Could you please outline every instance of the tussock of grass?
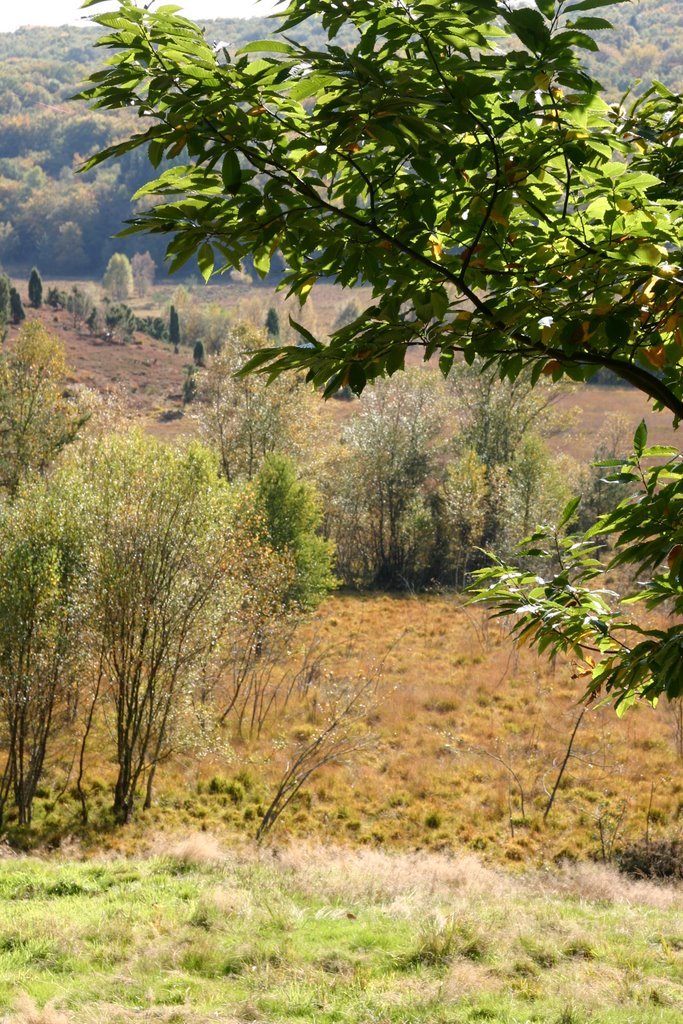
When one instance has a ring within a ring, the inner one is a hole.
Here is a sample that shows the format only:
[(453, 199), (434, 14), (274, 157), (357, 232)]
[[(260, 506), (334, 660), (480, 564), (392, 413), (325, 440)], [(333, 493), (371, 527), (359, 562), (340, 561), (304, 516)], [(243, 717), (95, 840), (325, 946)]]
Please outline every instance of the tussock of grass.
[(206, 832), (195, 832), (183, 837), (169, 841), (158, 840), (153, 847), (155, 855), (165, 857), (183, 868), (210, 866), (218, 865), (225, 860), (226, 855), (219, 842), (213, 834)]
[(23, 994), (17, 998), (15, 1013), (13, 1017), (13, 1024), (69, 1024), (68, 1018), (62, 1013), (58, 1011), (50, 1004), (46, 1004), (41, 1010), (28, 995)]
[(356, 903), (360, 902), (386, 906), (388, 911), (395, 914), (409, 914), (438, 900), (448, 899), (460, 894), (474, 895), (488, 894), (493, 898), (503, 898), (515, 887), (514, 881), (500, 870), (486, 867), (474, 855), (464, 854), (457, 856), (423, 852), (398, 855), (375, 849), (351, 849), (339, 847), (324, 847), (320, 844), (296, 843), (278, 851), (276, 863), (291, 874), (303, 891), (312, 896), (325, 895), (329, 898)]
[(610, 866), (587, 861), (563, 866), (559, 872), (539, 877), (541, 889), (577, 898), (614, 904), (637, 904), (663, 910), (677, 908), (683, 910), (683, 889), (679, 886), (665, 886), (646, 880), (634, 880), (625, 876)]

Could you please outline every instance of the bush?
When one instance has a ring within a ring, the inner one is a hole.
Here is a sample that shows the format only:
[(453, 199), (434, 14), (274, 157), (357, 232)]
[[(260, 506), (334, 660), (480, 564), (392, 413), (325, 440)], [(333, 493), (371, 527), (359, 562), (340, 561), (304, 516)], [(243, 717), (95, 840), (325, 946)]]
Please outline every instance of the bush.
[(295, 571), (295, 577), (287, 599), (302, 608), (314, 608), (336, 583), (332, 572), (333, 546), (317, 534), (323, 516), (319, 495), (311, 485), (299, 479), (294, 461), (282, 455), (271, 453), (265, 459), (256, 481), (256, 504), (263, 517), (265, 540), (277, 551), (287, 553), (292, 559)]
[(168, 340), (168, 329), (164, 319), (158, 316), (149, 316), (136, 317), (136, 330), (158, 340)]
[(231, 781), (219, 776), (215, 776), (210, 781), (208, 787), (209, 793), (215, 795), (227, 795), (234, 804), (239, 804), (243, 801), (245, 793), (244, 786), (238, 781)]
[(52, 287), (48, 290), (47, 299), (47, 304), (54, 309), (62, 309), (66, 308), (68, 297), (67, 292), (56, 287)]
[(617, 863), (620, 871), (633, 877), (640, 878), (672, 879), (683, 880), (683, 839), (650, 841), (642, 840), (627, 845), (617, 856)]

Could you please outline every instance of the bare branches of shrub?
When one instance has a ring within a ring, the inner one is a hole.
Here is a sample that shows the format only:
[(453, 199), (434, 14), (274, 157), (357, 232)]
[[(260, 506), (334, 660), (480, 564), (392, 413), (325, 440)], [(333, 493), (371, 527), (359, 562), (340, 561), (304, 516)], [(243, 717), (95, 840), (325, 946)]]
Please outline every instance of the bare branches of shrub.
[(317, 726), (307, 738), (301, 740), (287, 761), (271, 801), (264, 814), (256, 834), (257, 841), (262, 841), (307, 781), (316, 773), (328, 765), (345, 763), (356, 754), (373, 746), (377, 739), (367, 728), (368, 719), (375, 704), (378, 682), (377, 675), (354, 681), (329, 677), (325, 686), (313, 699)]

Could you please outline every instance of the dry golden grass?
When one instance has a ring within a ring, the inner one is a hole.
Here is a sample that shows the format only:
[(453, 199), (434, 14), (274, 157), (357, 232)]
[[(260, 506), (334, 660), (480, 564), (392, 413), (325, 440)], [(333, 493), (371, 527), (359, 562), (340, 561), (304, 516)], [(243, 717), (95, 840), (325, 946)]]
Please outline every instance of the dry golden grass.
[[(489, 623), (482, 611), (462, 607), (460, 599), (442, 596), (337, 595), (327, 601), (304, 630), (329, 646), (344, 640), (327, 667), (351, 679), (381, 669), (377, 706), (368, 715), (377, 743), (349, 764), (328, 767), (312, 778), (279, 822), (269, 842), (287, 864), (290, 853), (279, 851), (279, 844), (297, 840), (297, 856), (309, 861), (309, 885), (318, 884), (319, 842), (353, 848), (339, 856), (334, 879), (328, 853), (324, 854), (324, 886), (392, 886), (410, 906), (413, 889), (456, 892), (460, 886), (488, 891), (499, 883), (468, 855), (516, 869), (612, 856), (627, 839), (643, 839), (648, 825), (651, 839), (679, 835), (683, 818), (683, 783), (675, 743), (675, 724), (664, 707), (634, 709), (619, 721), (610, 707), (592, 708), (584, 715), (564, 778), (546, 822), (542, 817), (580, 707), (582, 680), (573, 678), (573, 666), (560, 658), (554, 666), (528, 651), (513, 649), (502, 624)], [(96, 751), (109, 749), (106, 732), (93, 745), (88, 765), (93, 829), (80, 832), (77, 804), (66, 794), (54, 815), (50, 794), (36, 801), (35, 818), (38, 839), (44, 819), (48, 837), (59, 827), (66, 857), (107, 849), (110, 855), (144, 852), (191, 865), (223, 864), (251, 842), (276, 780), (303, 729), (314, 730), (319, 717), (314, 688), (307, 704), (291, 706), (271, 719), (260, 741), (236, 740), (229, 755), (219, 752), (169, 762), (158, 775), (156, 803), (125, 828), (111, 829), (106, 825), (114, 767)], [(555, 885), (573, 886), (574, 871), (586, 870), (579, 883), (607, 901), (614, 876), (568, 864)], [(404, 885), (381, 857), (382, 850), (406, 852)], [(416, 866), (425, 850), (438, 855), (426, 872)]]
[[(39, 1008), (29, 996), (24, 994), (18, 997), (14, 1014), (11, 1018), (12, 1024), (70, 1024), (68, 1017), (54, 1008), (51, 1003), (46, 1004), (43, 1008)], [(10, 1018), (2, 1017), (3, 1024)]]
[(274, 855), (266, 851), (263, 855), (267, 863), (274, 856), (276, 866), (296, 877), (298, 886), (309, 896), (383, 905), (395, 913), (412, 914), (416, 907), (426, 910), (435, 903), (462, 895), (470, 897), (486, 894), (494, 898), (504, 898), (514, 884), (508, 875), (486, 866), (474, 855), (415, 852), (397, 855), (376, 848), (353, 849), (299, 841), (276, 848)]
[[(625, 836), (644, 836), (651, 793), (650, 835), (669, 834), (680, 827), (683, 793), (672, 724), (661, 707), (656, 713), (643, 706), (619, 721), (609, 707), (591, 708), (584, 716), (566, 772), (546, 823), (543, 814), (579, 710), (582, 682), (574, 678), (572, 663), (559, 660), (554, 666), (530, 652), (513, 648), (502, 624), (489, 623), (484, 612), (463, 607), (460, 599), (442, 597), (345, 596), (331, 598), (308, 628), (324, 642), (344, 641), (344, 651), (330, 667), (351, 677), (382, 668), (379, 703), (370, 720), (378, 738), (376, 748), (358, 764), (327, 769), (314, 780), (283, 823), (283, 835), (310, 836), (390, 847), (444, 850), (469, 847), (489, 859), (517, 863), (609, 856)], [(237, 754), (267, 779), (274, 769), (271, 732), (262, 744), (246, 745)], [(275, 736), (288, 737), (302, 716), (300, 710), (276, 723)], [(225, 770), (218, 761), (206, 760), (202, 777)], [(236, 821), (242, 813), (239, 807), (228, 817)], [(257, 801), (263, 801), (268, 791), (261, 788)], [(209, 814), (210, 798), (202, 798)]]
[(561, 866), (561, 870), (551, 875), (537, 876), (538, 890), (556, 895), (566, 895), (578, 899), (609, 904), (623, 904), (638, 905), (664, 910), (683, 909), (683, 889), (659, 884), (649, 880), (635, 880), (624, 876), (608, 865), (586, 861)]
[(153, 842), (151, 849), (154, 855), (165, 857), (182, 865), (189, 867), (214, 866), (224, 862), (226, 856), (223, 848), (215, 836), (207, 832), (195, 832), (172, 840), (160, 838)]
[[(312, 778), (275, 828), (272, 843), (309, 839), (295, 855), (308, 861), (308, 886), (390, 888), (410, 905), (415, 891), (489, 890), (502, 882), (468, 859), (468, 850), (489, 863), (504, 863), (517, 869), (584, 859), (610, 860), (626, 839), (678, 835), (683, 817), (683, 782), (676, 753), (675, 723), (665, 709), (636, 708), (620, 720), (609, 707), (591, 707), (584, 715), (564, 777), (546, 822), (543, 815), (579, 711), (582, 683), (567, 659), (552, 663), (511, 645), (503, 623), (489, 623), (483, 610), (464, 607), (462, 599), (448, 596), (336, 595), (324, 604), (292, 647), (294, 661), (310, 638), (335, 649), (326, 668), (337, 675), (353, 679), (380, 671), (377, 704), (367, 714), (375, 745), (350, 763), (328, 767)], [(120, 853), (145, 850), (190, 865), (218, 865), (253, 837), (281, 770), (303, 732), (312, 733), (320, 717), (315, 686), (304, 704), (295, 703), (271, 719), (260, 740), (235, 740), (230, 754), (206, 752), (201, 760), (185, 756), (159, 772), (155, 805), (124, 829), (82, 833), (83, 844)], [(94, 783), (91, 808), (95, 824), (109, 804), (113, 765), (96, 756), (96, 741), (87, 770)], [(587, 866), (579, 884), (608, 900), (614, 877)], [(381, 857), (381, 849), (412, 851), (405, 862), (405, 885)], [(326, 852), (322, 870), (316, 844), (321, 841), (358, 848), (333, 862)], [(64, 808), (62, 835), (77, 827), (77, 806)], [(418, 853), (427, 850), (445, 857), (417, 870)], [(576, 869), (567, 867), (559, 879), (570, 890)], [(37, 800), (35, 821), (40, 829), (43, 801)]]

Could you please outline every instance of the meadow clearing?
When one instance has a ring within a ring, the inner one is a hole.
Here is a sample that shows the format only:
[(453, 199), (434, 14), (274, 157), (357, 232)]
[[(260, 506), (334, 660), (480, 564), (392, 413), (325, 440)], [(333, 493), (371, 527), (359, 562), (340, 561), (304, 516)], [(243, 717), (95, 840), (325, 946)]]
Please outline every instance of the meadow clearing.
[(174, 842), (155, 840), (146, 859), (74, 861), (8, 858), (0, 866), (0, 1004), (5, 1024), (126, 1024), (136, 1021), (188, 1024), (307, 1021), (325, 1024), (456, 1024), (478, 1021), (517, 1024), (674, 1024), (683, 1010), (683, 901), (679, 890), (625, 879), (608, 867), (586, 864), (566, 867), (557, 873), (531, 872), (520, 878), (484, 866), (473, 855), (399, 854), (298, 844), (273, 852), (225, 851), (210, 834), (198, 834)]

